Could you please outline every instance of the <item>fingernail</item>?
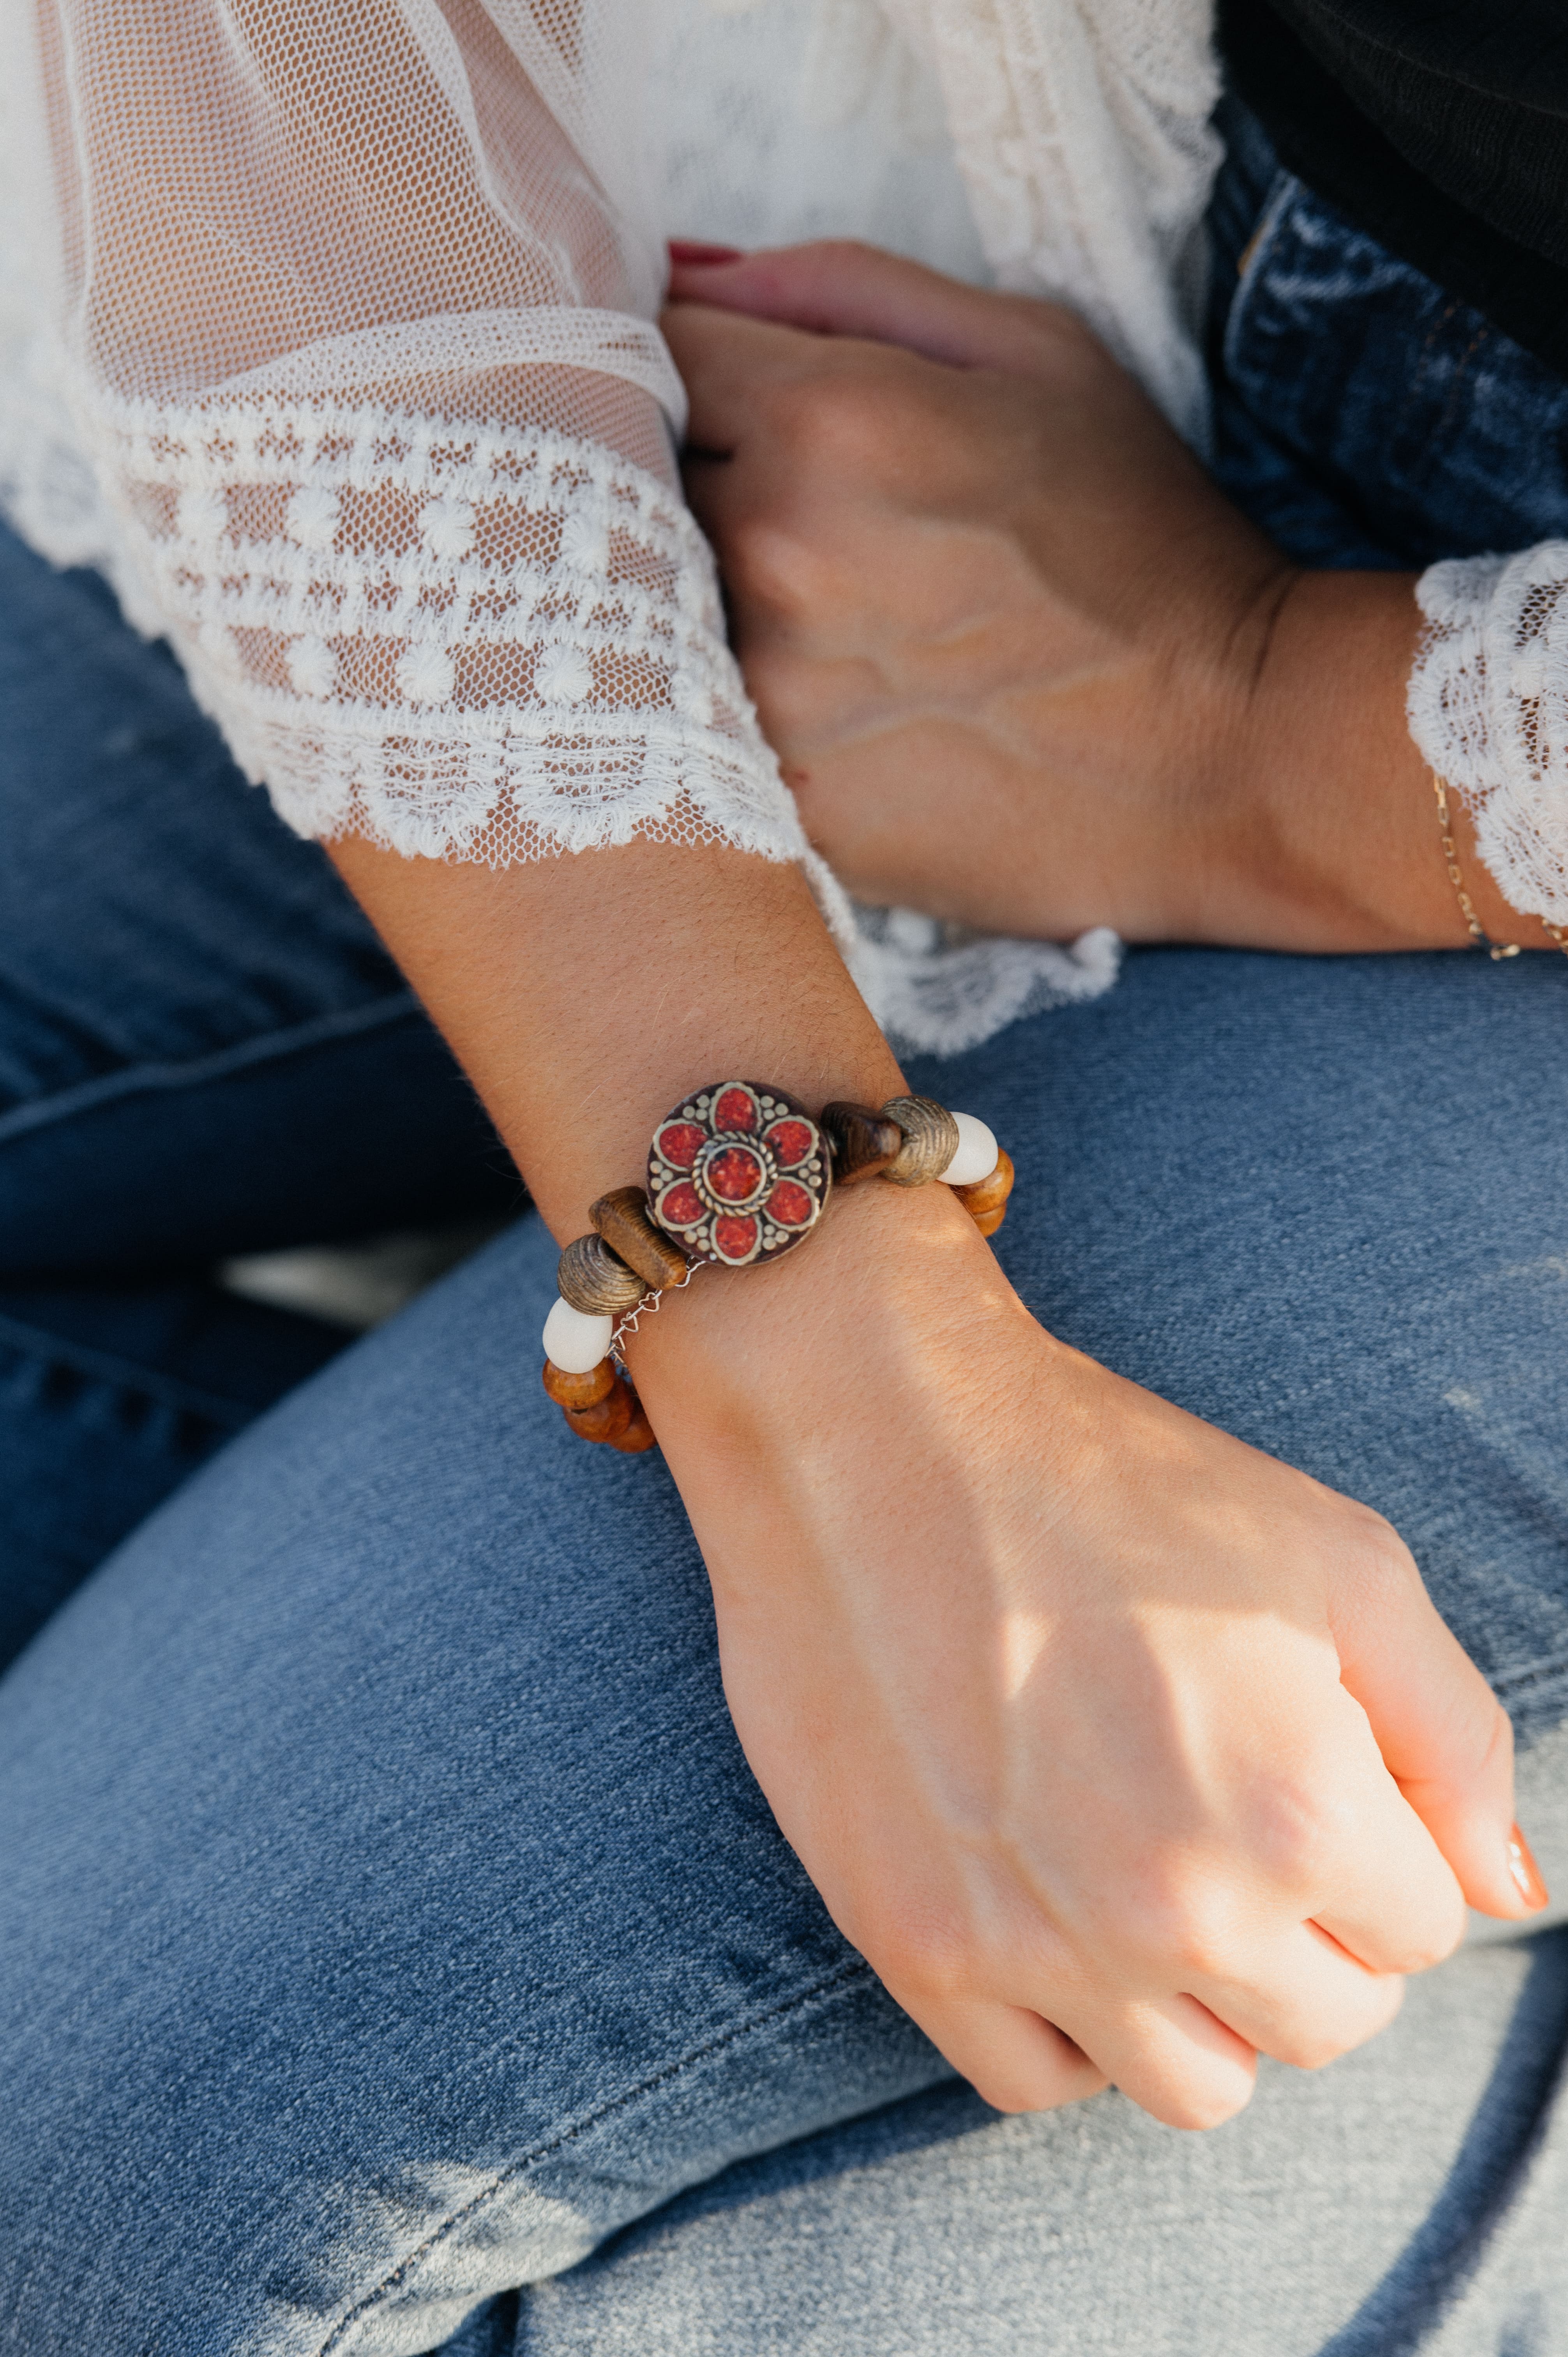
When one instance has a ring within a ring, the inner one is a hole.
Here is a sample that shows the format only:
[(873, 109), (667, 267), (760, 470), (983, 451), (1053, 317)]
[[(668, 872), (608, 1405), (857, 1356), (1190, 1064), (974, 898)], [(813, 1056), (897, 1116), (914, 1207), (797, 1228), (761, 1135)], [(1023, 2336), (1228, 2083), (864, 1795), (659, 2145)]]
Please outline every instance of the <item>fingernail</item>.
[(1509, 1872), (1522, 1900), (1532, 1911), (1538, 1911), (1548, 1904), (1549, 1895), (1535, 1859), (1519, 1827), (1515, 1824), (1511, 1827), (1507, 1847)]
[(745, 258), (743, 250), (725, 245), (682, 240), (671, 240), (667, 246), (672, 264), (688, 267), (714, 266), (736, 261)]

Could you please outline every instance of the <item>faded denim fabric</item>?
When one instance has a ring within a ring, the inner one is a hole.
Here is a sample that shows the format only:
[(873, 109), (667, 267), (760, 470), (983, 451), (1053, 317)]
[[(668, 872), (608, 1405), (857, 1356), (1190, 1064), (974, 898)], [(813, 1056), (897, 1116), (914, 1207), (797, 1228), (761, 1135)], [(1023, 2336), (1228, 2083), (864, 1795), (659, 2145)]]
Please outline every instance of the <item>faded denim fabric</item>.
[(220, 1445), (342, 1347), (340, 1329), (240, 1299), (208, 1281), (219, 1256), (505, 1213), (521, 1196), (515, 1172), (445, 1047), (319, 850), (294, 837), (235, 769), (217, 731), (194, 706), (173, 657), (128, 631), (104, 583), (84, 572), (57, 574), (0, 526), (0, 1667), (84, 1574)]
[(1210, 210), (1214, 258), (1210, 336), (1216, 436), (1215, 470), (1222, 485), (1271, 536), (1305, 564), (1343, 567), (1422, 567), (1442, 558), (1517, 549), (1568, 533), (1568, 383), (1470, 307), (1381, 247), (1279, 166), (1256, 120), (1231, 103), (1221, 113), (1229, 156)]
[[(160, 655), (130, 639), (95, 589), (9, 553), (0, 662), (55, 667), (68, 694), (21, 700), (8, 746), (0, 964), (0, 1230), (20, 1382), (8, 1415), (1, 1573), (68, 1586), (100, 1543), (130, 1531), (0, 1681), (0, 2349), (29, 2357), (934, 2357), (1163, 2352), (1197, 2357), (1546, 2357), (1568, 2345), (1567, 1931), (1479, 1944), (1416, 1985), (1391, 2032), (1316, 2078), (1269, 2067), (1251, 2111), (1211, 2137), (1160, 2130), (1113, 2093), (1045, 2119), (1000, 2121), (955, 2080), (834, 1930), (749, 1777), (725, 1714), (702, 1566), (663, 1463), (583, 1450), (539, 1391), (536, 1344), (554, 1247), (527, 1219), (376, 1335), (337, 1355), (320, 1333), (229, 1326), (202, 1274), (212, 1255), (427, 1215), (514, 1196), (463, 1085), (317, 853), (263, 824)], [(1026, 1302), (1066, 1340), (1389, 1513), (1527, 1742), (1520, 1812), (1562, 1900), (1568, 1874), (1568, 963), (1447, 956), (1322, 960), (1181, 950), (1135, 952), (1107, 998), (1038, 1017), (911, 1082), (993, 1122), (1021, 1171), (999, 1254)], [(1310, 419), (1295, 361), (1230, 388), (1220, 467), (1248, 502), (1320, 533), (1374, 458), (1369, 442), (1289, 457)], [(152, 1408), (181, 1382), (221, 1409), (179, 1451)], [(1359, 329), (1337, 353), (1343, 413), (1377, 414)], [(1266, 317), (1273, 279), (1258, 248), (1248, 306)], [(1529, 502), (1517, 455), (1494, 496)], [(1337, 306), (1316, 315), (1330, 371)]]

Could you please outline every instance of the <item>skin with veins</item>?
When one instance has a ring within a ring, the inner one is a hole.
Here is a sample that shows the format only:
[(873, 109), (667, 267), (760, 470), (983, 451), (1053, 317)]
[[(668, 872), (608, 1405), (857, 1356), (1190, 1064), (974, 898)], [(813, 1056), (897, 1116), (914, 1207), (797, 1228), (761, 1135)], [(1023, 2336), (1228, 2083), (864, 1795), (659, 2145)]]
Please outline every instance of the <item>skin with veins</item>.
[[(676, 267), (664, 329), (693, 397), (688, 494), (717, 552), (746, 681), (815, 841), (854, 890), (1003, 933), (1063, 938), (1102, 921), (1128, 937), (1326, 952), (1466, 945), (1467, 936), (1442, 858), (1431, 785), (1404, 721), (1404, 690), (1420, 626), (1412, 576), (1307, 572), (1286, 562), (1219, 492), (1124, 370), (1059, 306), (981, 292), (873, 250), (840, 243)], [(1484, 926), (1493, 936), (1550, 948), (1543, 928), (1506, 907), (1460, 823), (1461, 849)]]

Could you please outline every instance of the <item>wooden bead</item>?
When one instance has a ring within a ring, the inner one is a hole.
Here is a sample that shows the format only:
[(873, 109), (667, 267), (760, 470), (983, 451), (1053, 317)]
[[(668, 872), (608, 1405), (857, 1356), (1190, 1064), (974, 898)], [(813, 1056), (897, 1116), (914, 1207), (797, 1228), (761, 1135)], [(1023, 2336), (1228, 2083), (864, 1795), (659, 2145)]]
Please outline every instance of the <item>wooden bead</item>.
[(556, 1278), (560, 1294), (574, 1308), (589, 1315), (619, 1317), (636, 1307), (649, 1288), (643, 1279), (626, 1265), (596, 1231), (575, 1240), (561, 1254)]
[(650, 1290), (684, 1284), (691, 1265), (677, 1244), (653, 1222), (645, 1189), (630, 1185), (606, 1195), (590, 1206), (590, 1218), (598, 1235)]
[(950, 1163), (960, 1143), (959, 1126), (950, 1113), (933, 1101), (912, 1096), (889, 1100), (881, 1109), (882, 1116), (897, 1124), (905, 1141), (895, 1161), (881, 1174), (888, 1182), (906, 1187), (923, 1186), (940, 1178)]
[(611, 1439), (609, 1445), (619, 1453), (638, 1454), (656, 1446), (656, 1437), (640, 1401), (633, 1391), (631, 1418), (624, 1431)]
[(592, 1407), (607, 1396), (616, 1379), (614, 1362), (606, 1357), (585, 1373), (568, 1373), (547, 1360), (543, 1366), (542, 1383), (548, 1396), (561, 1408), (580, 1411)]
[(988, 1238), (996, 1232), (1004, 1221), (1006, 1206), (1003, 1205), (989, 1213), (977, 1216), (975, 1220), (976, 1228), (982, 1237)]
[(616, 1380), (604, 1397), (593, 1405), (580, 1411), (564, 1410), (565, 1421), (577, 1437), (594, 1442), (612, 1442), (627, 1431), (633, 1418), (634, 1395), (627, 1383)]
[[(953, 1193), (981, 1226), (983, 1233), (994, 1233), (994, 1226), (999, 1225), (1015, 1182), (1015, 1168), (1006, 1151), (999, 1148), (996, 1166), (990, 1177), (968, 1187), (954, 1187)], [(985, 1227), (983, 1223), (989, 1219), (994, 1222), (993, 1226)]]
[(819, 1124), (830, 1141), (833, 1178), (836, 1185), (849, 1185), (883, 1173), (897, 1158), (904, 1145), (904, 1135), (898, 1125), (864, 1105), (847, 1101), (837, 1101), (823, 1106)]

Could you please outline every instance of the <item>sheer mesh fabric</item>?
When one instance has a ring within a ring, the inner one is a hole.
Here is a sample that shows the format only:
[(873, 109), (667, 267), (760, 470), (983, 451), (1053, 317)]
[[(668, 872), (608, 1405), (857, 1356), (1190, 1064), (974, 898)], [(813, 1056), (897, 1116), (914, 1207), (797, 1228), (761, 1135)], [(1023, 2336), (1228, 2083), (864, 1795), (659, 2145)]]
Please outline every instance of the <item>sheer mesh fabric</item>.
[(59, 377), (114, 518), (135, 605), (171, 631), (199, 695), (293, 825), (326, 836), (352, 828), (403, 852), (508, 859), (648, 835), (798, 856), (801, 836), (725, 648), (712, 563), (677, 494), (669, 429), (682, 422), (682, 391), (653, 325), (660, 259), (637, 143), (624, 139), (639, 44), (614, 14), (574, 0), (63, 0), (41, 14), (40, 93), (56, 196), (53, 273), (66, 344)]

